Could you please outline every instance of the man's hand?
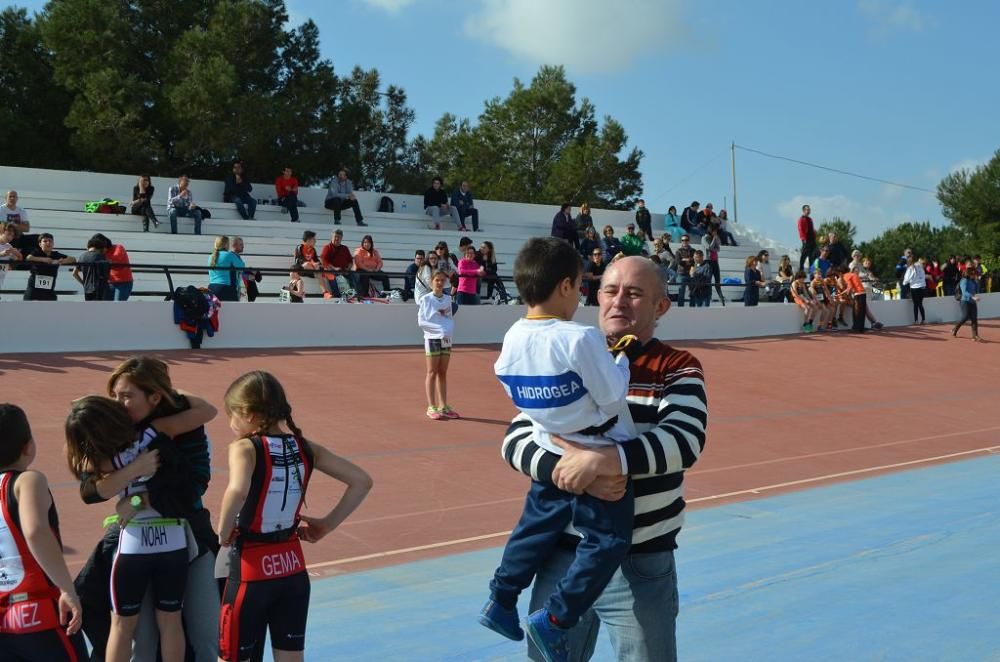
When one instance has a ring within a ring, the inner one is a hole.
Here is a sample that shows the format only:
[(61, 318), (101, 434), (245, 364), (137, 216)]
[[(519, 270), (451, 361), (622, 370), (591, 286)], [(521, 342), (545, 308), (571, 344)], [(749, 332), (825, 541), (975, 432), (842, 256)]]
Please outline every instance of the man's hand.
[(624, 476), (598, 476), (585, 491), (591, 496), (606, 501), (618, 501), (625, 495), (628, 478)]
[(553, 436), (552, 442), (564, 449), (564, 454), (553, 471), (553, 481), (559, 489), (576, 494), (583, 494), (599, 475), (621, 475), (620, 461), (616, 448), (612, 447), (590, 448)]

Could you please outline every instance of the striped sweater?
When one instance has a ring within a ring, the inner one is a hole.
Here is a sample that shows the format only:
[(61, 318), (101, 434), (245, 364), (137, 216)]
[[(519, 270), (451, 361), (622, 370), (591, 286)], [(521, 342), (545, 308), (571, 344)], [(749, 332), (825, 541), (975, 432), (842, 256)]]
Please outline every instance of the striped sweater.
[[(685, 471), (697, 461), (704, 447), (707, 422), (707, 401), (703, 371), (697, 359), (687, 352), (674, 349), (654, 339), (645, 345), (642, 354), (630, 364), (631, 376), (627, 400), (639, 437), (621, 444), (626, 462), (622, 472), (632, 477), (635, 496), (635, 515), (631, 553), (644, 553), (675, 549), (677, 535), (684, 521), (683, 477)], [(503, 441), (502, 456), (512, 467), (537, 481), (550, 482), (553, 470), (560, 457), (541, 448), (532, 441), (532, 423), (521, 413), (511, 424)]]

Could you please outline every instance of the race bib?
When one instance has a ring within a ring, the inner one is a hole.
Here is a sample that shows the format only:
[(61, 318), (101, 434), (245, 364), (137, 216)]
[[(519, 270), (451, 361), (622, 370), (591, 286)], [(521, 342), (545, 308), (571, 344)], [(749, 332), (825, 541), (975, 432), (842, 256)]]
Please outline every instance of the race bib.
[(54, 288), (55, 278), (52, 276), (35, 275), (34, 288), (39, 289), (50, 290)]
[(441, 343), (441, 346), (443, 349), (452, 347), (452, 339), (448, 337), (444, 337), (440, 339)]

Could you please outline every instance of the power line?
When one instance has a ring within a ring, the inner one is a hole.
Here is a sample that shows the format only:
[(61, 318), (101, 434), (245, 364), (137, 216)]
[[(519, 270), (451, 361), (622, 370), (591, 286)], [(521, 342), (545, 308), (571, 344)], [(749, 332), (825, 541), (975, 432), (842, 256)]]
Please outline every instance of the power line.
[(933, 194), (937, 193), (929, 189), (860, 174), (825, 166), (784, 156), (772, 154), (737, 144), (735, 147), (741, 150), (753, 153), (770, 158), (786, 161), (805, 166), (832, 172), (844, 175), (880, 183), (901, 188)]
[(649, 205), (664, 198), (668, 194), (692, 178), (700, 172), (723, 156), (729, 148), (728, 147), (698, 166), (686, 176), (667, 189), (649, 200)]

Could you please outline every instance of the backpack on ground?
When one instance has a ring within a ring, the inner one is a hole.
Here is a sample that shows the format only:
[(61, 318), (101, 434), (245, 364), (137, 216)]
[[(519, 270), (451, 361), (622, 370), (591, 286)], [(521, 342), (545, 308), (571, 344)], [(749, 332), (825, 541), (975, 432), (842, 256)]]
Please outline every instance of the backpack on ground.
[(392, 199), (388, 196), (381, 196), (379, 204), (378, 211), (382, 213), (394, 213), (394, 203)]

